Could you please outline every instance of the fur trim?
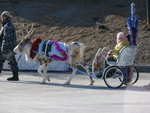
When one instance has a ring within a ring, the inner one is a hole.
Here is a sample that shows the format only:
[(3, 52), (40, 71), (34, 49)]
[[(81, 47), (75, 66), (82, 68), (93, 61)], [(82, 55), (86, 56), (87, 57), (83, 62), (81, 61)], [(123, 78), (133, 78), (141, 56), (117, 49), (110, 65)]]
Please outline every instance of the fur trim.
[(38, 37), (34, 39), (33, 44), (30, 51), (30, 57), (33, 59), (36, 55), (37, 54), (33, 51), (37, 51), (39, 46), (39, 43), (42, 41), (40, 37)]
[(57, 50), (58, 51), (59, 51), (63, 57), (60, 57), (56, 55), (52, 55), (49, 57), (58, 61), (66, 61), (68, 59), (68, 55), (67, 55), (66, 51), (65, 51), (62, 49), (60, 47), (57, 40), (54, 40), (53, 43), (55, 46)]

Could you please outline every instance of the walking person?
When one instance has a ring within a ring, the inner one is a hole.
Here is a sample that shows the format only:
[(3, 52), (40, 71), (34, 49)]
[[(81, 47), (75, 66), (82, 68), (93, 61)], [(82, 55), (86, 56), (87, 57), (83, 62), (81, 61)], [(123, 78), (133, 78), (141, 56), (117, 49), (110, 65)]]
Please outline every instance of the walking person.
[(15, 47), (17, 43), (16, 42), (16, 34), (14, 26), (11, 21), (11, 17), (12, 17), (8, 11), (4, 11), (3, 13), (2, 11), (1, 17), (1, 21), (3, 26), (1, 30), (0, 38), (1, 38), (0, 40), (2, 40), (1, 46), (0, 47), (1, 47), (0, 58), (0, 74), (1, 72), (3, 67), (3, 63), (7, 60), (8, 62), (8, 66), (9, 64), (13, 75), (12, 77), (7, 79), (9, 81), (17, 81), (19, 80), (18, 73), (18, 67), (15, 57), (15, 52), (14, 54), (13, 50)]
[[(2, 41), (3, 36), (2, 38), (2, 36), (3, 26), (0, 30), (0, 59), (2, 56), (1, 49)], [(1, 68), (3, 68), (3, 64), (2, 63)], [(0, 69), (0, 75), (1, 73), (2, 69), (1, 71)]]

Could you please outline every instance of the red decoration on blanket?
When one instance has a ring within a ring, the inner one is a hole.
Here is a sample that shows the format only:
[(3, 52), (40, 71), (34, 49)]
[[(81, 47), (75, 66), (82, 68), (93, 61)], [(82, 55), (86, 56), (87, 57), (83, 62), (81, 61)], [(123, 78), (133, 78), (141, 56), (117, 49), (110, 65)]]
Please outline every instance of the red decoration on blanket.
[(33, 59), (35, 57), (36, 53), (33, 51), (37, 51), (39, 46), (39, 43), (42, 41), (40, 37), (36, 37), (33, 41), (33, 42), (30, 52), (30, 57)]
[(60, 52), (63, 57), (60, 57), (56, 55), (52, 55), (49, 57), (58, 61), (66, 61), (68, 58), (68, 56), (65, 50), (62, 49), (59, 45), (57, 40), (54, 40), (53, 43), (55, 46), (57, 51)]

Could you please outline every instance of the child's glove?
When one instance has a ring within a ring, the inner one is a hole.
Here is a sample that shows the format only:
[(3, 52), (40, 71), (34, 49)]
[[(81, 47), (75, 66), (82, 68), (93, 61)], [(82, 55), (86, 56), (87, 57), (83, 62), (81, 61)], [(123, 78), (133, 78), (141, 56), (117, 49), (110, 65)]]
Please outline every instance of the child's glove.
[(109, 51), (107, 54), (110, 56), (111, 54), (112, 56), (112, 51)]

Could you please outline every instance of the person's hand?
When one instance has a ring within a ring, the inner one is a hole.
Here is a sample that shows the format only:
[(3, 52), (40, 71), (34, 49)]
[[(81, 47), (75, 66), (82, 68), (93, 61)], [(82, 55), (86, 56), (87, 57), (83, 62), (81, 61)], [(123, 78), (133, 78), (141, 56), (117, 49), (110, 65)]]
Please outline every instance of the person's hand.
[(111, 54), (112, 56), (112, 50), (110, 50), (107, 54), (110, 56)]

